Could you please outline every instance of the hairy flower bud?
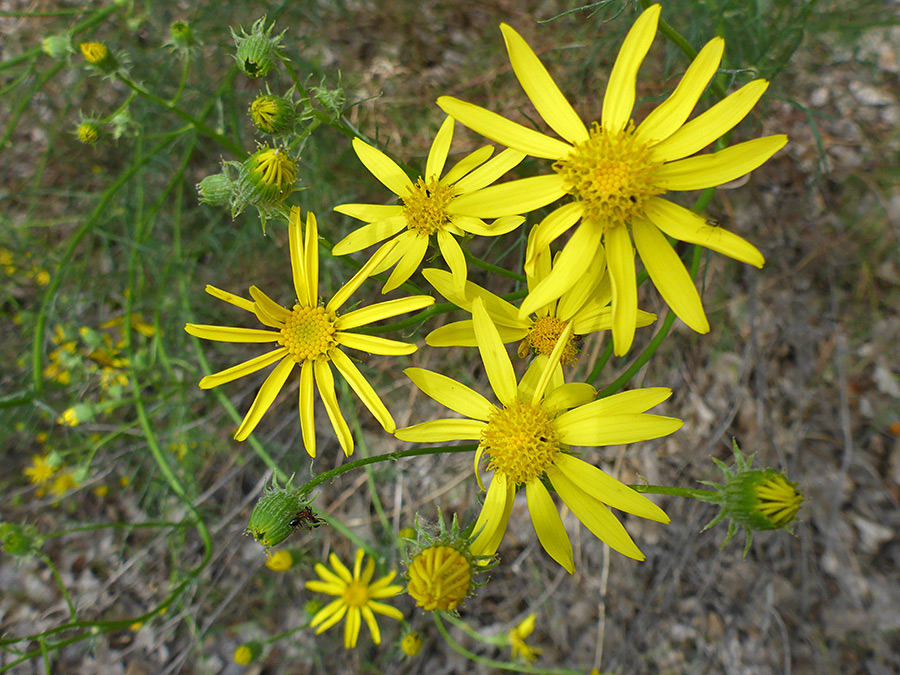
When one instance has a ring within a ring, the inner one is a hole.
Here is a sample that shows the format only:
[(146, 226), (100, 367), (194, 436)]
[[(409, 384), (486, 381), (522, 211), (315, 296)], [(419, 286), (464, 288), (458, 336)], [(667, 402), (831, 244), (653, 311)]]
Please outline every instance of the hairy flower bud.
[(322, 523), (315, 515), (311, 507), (305, 490), (291, 486), (290, 481), (284, 487), (280, 487), (273, 480), (273, 485), (266, 489), (264, 494), (253, 509), (245, 534), (249, 534), (266, 549), (281, 543), (296, 529), (311, 529)]
[(98, 42), (82, 42), (79, 46), (81, 52), (86, 62), (107, 73), (115, 71), (118, 67), (118, 63), (116, 59), (104, 43)]
[(253, 23), (249, 35), (241, 28), (240, 36), (232, 30), (232, 35), (235, 41), (236, 49), (236, 59), (240, 70), (245, 74), (251, 77), (258, 78), (265, 77), (270, 71), (278, 58), (281, 47), (280, 42), (285, 32), (273, 37), (274, 22), (266, 28), (266, 17), (264, 16)]
[(255, 126), (264, 133), (271, 134), (280, 134), (289, 132), (293, 130), (297, 117), (293, 104), (288, 96), (280, 97), (268, 94), (258, 96), (252, 103), (250, 107), (250, 116)]

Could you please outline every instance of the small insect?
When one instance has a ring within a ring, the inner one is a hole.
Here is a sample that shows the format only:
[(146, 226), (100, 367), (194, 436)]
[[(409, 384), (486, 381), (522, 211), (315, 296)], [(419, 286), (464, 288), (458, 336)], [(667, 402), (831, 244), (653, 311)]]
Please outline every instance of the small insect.
[(303, 527), (306, 529), (313, 529), (323, 523), (324, 521), (316, 516), (310, 506), (307, 505), (296, 513), (296, 514), (288, 523), (290, 527), (295, 528)]

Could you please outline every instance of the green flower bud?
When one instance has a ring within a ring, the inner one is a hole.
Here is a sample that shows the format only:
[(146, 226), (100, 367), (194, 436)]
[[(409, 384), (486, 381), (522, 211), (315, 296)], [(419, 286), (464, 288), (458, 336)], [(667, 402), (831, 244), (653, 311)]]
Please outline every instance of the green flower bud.
[(82, 143), (92, 145), (98, 141), (102, 130), (99, 124), (91, 120), (85, 120), (80, 122), (75, 131), (76, 138)]
[(118, 67), (118, 63), (114, 56), (109, 50), (105, 44), (100, 42), (82, 42), (79, 46), (81, 52), (86, 62), (107, 73), (115, 71)]
[(311, 529), (322, 523), (315, 515), (311, 507), (305, 490), (291, 486), (290, 481), (283, 487), (279, 487), (274, 481), (272, 486), (266, 489), (264, 494), (253, 509), (245, 534), (249, 534), (266, 549), (281, 543), (296, 529), (301, 528)]
[(37, 530), (33, 525), (24, 525), (9, 523), (0, 523), (0, 547), (6, 553), (10, 555), (22, 557), (30, 554), (35, 551), (39, 550), (42, 542)]
[(250, 107), (250, 116), (255, 126), (261, 131), (268, 134), (281, 134), (291, 131), (295, 124), (297, 117), (292, 101), (287, 97), (279, 97), (266, 94), (258, 96), (252, 103)]
[(65, 34), (63, 35), (49, 36), (42, 39), (42, 51), (49, 56), (53, 58), (59, 59), (75, 53), (75, 49), (73, 48), (70, 35)]
[(314, 616), (321, 610), (323, 606), (321, 602), (313, 599), (306, 602), (304, 606), (304, 612), (310, 617)]
[(200, 202), (216, 206), (221, 206), (229, 204), (231, 200), (233, 188), (232, 182), (226, 174), (222, 173), (218, 173), (206, 177), (196, 186), (200, 196)]
[(266, 17), (264, 16), (253, 23), (249, 35), (241, 28), (241, 35), (236, 34), (232, 29), (232, 34), (237, 49), (235, 57), (237, 61), (239, 69), (248, 76), (256, 78), (265, 77), (271, 70), (275, 62), (279, 58), (280, 42), (285, 32), (273, 37), (274, 21), (269, 27), (265, 25)]
[(178, 21), (171, 24), (170, 29), (170, 36), (171, 42), (177, 49), (188, 49), (196, 44), (192, 29), (188, 23)]
[(258, 658), (262, 654), (263, 646), (259, 641), (248, 641), (237, 648), (234, 652), (233, 659), (235, 663), (242, 666), (246, 666)]

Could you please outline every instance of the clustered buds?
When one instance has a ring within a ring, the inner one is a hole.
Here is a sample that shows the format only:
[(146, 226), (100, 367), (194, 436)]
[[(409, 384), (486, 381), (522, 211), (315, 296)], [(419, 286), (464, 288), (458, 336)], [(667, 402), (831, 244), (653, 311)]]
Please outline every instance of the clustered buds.
[(307, 492), (300, 488), (292, 487), (290, 479), (285, 486), (279, 487), (275, 478), (253, 510), (245, 534), (249, 534), (266, 549), (268, 549), (281, 543), (296, 529), (308, 529), (317, 526), (321, 522), (312, 510)]
[(251, 77), (258, 78), (265, 77), (271, 70), (275, 62), (280, 56), (281, 47), (280, 43), (285, 31), (276, 36), (272, 35), (274, 22), (266, 28), (266, 17), (264, 16), (253, 23), (249, 34), (242, 29), (240, 36), (232, 30), (232, 35), (235, 41), (236, 49), (235, 57), (239, 68), (243, 73)]

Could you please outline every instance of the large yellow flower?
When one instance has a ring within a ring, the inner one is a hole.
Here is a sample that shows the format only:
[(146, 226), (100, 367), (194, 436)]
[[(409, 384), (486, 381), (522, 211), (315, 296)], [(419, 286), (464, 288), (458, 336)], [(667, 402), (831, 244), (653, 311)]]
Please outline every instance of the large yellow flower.
[(296, 364), (301, 366), (299, 404), (303, 443), (310, 456), (316, 457), (313, 387), (315, 383), (344, 453), (349, 456), (353, 451), (353, 437), (338, 405), (330, 363), (336, 368), (386, 431), (393, 433), (395, 422), (375, 391), (341, 348), (350, 348), (381, 355), (405, 355), (416, 351), (415, 345), (353, 332), (355, 328), (431, 305), (435, 301), (429, 296), (413, 296), (355, 309), (344, 314), (337, 313), (383, 258), (377, 255), (359, 270), (324, 306), (319, 304), (318, 287), (318, 237), (315, 215), (308, 212), (304, 241), (299, 207), (294, 206), (290, 213), (288, 232), (293, 281), (297, 299), (291, 310), (279, 305), (255, 286), (249, 288), (252, 301), (211, 286), (205, 287), (209, 294), (256, 315), (261, 323), (276, 330), (266, 330), (206, 325), (187, 324), (185, 329), (190, 335), (222, 342), (277, 343), (277, 348), (243, 363), (203, 378), (199, 385), (206, 390), (250, 374), (277, 363), (261, 387), (254, 401), (234, 436), (239, 441), (246, 440), (275, 399)]
[(377, 274), (397, 264), (381, 292), (387, 292), (400, 286), (417, 270), (425, 255), (432, 235), (436, 238), (438, 249), (452, 272), (455, 284), (461, 289), (468, 276), (464, 254), (456, 238), (468, 233), (485, 236), (494, 236), (507, 233), (525, 221), (513, 211), (489, 225), (482, 220), (476, 209), (468, 209), (465, 215), (460, 215), (455, 205), (457, 198), (491, 184), (522, 161), (524, 154), (514, 150), (506, 150), (488, 162), (494, 148), (485, 146), (463, 158), (441, 177), (448, 156), (453, 134), (454, 120), (448, 116), (436, 135), (428, 155), (424, 175), (414, 183), (400, 167), (384, 153), (358, 139), (353, 139), (353, 147), (360, 160), (377, 179), (401, 199), (403, 205), (346, 204), (335, 207), (335, 211), (369, 223), (342, 239), (333, 249), (335, 256), (351, 253), (392, 237), (378, 251), (391, 250), (383, 262), (373, 273)]
[[(560, 359), (563, 365), (574, 363), (579, 352), (580, 337), (612, 327), (610, 282), (604, 262), (602, 248), (597, 248), (595, 264), (590, 265), (583, 276), (557, 300), (536, 308), (531, 315), (523, 317), (512, 304), (472, 282), (466, 282), (464, 293), (458, 293), (448, 273), (434, 269), (423, 270), (424, 275), (438, 293), (457, 306), (472, 313), (473, 298), (480, 297), (504, 344), (521, 340), (517, 353), (523, 358), (531, 354), (549, 357), (565, 327), (572, 322), (571, 335)], [(429, 347), (477, 346), (473, 321), (467, 320), (441, 326), (425, 337)], [(531, 291), (553, 271), (549, 247), (545, 247), (543, 252), (537, 256), (537, 263), (532, 273), (526, 275), (527, 287)], [(636, 318), (639, 326), (646, 326), (654, 321), (656, 315), (639, 310)], [(534, 240), (534, 228), (528, 240), (530, 245)]]
[(398, 609), (376, 600), (394, 597), (403, 591), (402, 585), (390, 585), (397, 573), (394, 571), (372, 583), (376, 563), (371, 557), (363, 570), (364, 551), (360, 549), (356, 551), (353, 573), (332, 552), (329, 557), (332, 571), (319, 562), (314, 567), (321, 580), (307, 581), (305, 585), (308, 590), (338, 597), (314, 615), (310, 625), (316, 628), (317, 635), (329, 629), (346, 616), (344, 631), (344, 645), (346, 649), (354, 648), (357, 643), (362, 620), (366, 621), (375, 644), (380, 644), (381, 636), (374, 614), (377, 613), (398, 620), (403, 620), (403, 614)]
[[(637, 72), (656, 34), (660, 5), (645, 9), (628, 33), (611, 72), (603, 102), (601, 121), (587, 128), (523, 38), (506, 24), (501, 27), (514, 73), (540, 116), (563, 140), (545, 135), (475, 105), (449, 97), (438, 98), (438, 105), (461, 123), (499, 143), (537, 157), (554, 160), (554, 173), (510, 182), (464, 196), (455, 204), (459, 212), (476, 211), (486, 217), (501, 217), (511, 212), (524, 213), (570, 195), (572, 199), (549, 214), (537, 227), (536, 252), (581, 221), (565, 247), (554, 273), (548, 276), (519, 309), (524, 316), (561, 295), (578, 281), (603, 245), (612, 283), (614, 353), (621, 356), (630, 348), (636, 327), (637, 293), (632, 238), (648, 274), (671, 309), (696, 332), (706, 333), (710, 328), (694, 284), (666, 237), (701, 245), (757, 267), (764, 263), (761, 253), (744, 239), (711, 224), (704, 218), (661, 197), (667, 191), (688, 191), (718, 186), (742, 176), (758, 167), (788, 142), (785, 135), (768, 136), (741, 143), (715, 153), (689, 157), (722, 136), (744, 118), (767, 88), (767, 81), (756, 79), (688, 122), (688, 118), (719, 66), (725, 45), (721, 38), (714, 38), (697, 55), (674, 92), (636, 127), (633, 118)], [(533, 256), (525, 266), (534, 267)]]
[(669, 388), (636, 389), (594, 401), (595, 391), (588, 383), (563, 383), (561, 371), (556, 367), (571, 332), (571, 324), (564, 330), (549, 359), (534, 361), (519, 383), (497, 329), (479, 297), (473, 300), (474, 330), (487, 377), (500, 404), (495, 405), (470, 388), (443, 375), (418, 368), (407, 368), (405, 372), (426, 395), (469, 419), (444, 419), (432, 421), (397, 430), (396, 437), (414, 442), (480, 441), (475, 457), (476, 472), (484, 454), (489, 456), (488, 470), (494, 474), (474, 530), (476, 537), (471, 546), (472, 555), (494, 555), (504, 534), (518, 488), (524, 486), (531, 518), (539, 540), (550, 556), (572, 574), (574, 570), (572, 547), (544, 479), (548, 481), (558, 496), (593, 534), (622, 554), (641, 561), (645, 558), (608, 506), (665, 524), (670, 521), (663, 511), (646, 498), (570, 452), (570, 446), (597, 446), (629, 443), (666, 436), (683, 426), (681, 420), (644, 413), (671, 395)]

